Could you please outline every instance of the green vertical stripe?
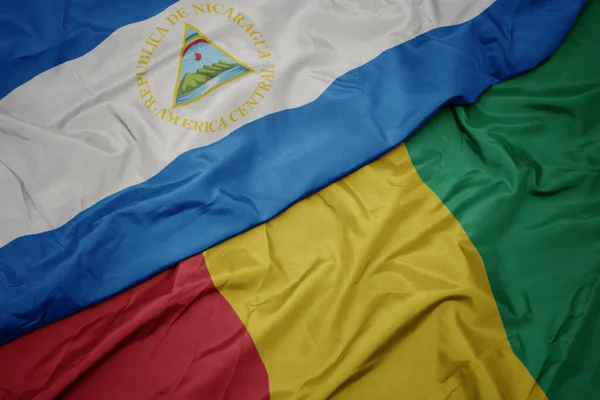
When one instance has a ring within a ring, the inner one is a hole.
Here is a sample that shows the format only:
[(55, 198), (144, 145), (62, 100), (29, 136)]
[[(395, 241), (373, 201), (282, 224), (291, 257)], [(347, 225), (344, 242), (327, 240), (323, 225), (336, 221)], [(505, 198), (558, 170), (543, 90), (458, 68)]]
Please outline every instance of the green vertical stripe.
[(536, 70), (492, 88), (474, 105), (443, 110), (406, 144), (420, 176), (445, 203), (461, 223), (483, 258), (504, 324), (513, 349), (551, 399), (600, 399), (600, 1), (593, 0), (582, 14), (569, 36), (553, 57)]

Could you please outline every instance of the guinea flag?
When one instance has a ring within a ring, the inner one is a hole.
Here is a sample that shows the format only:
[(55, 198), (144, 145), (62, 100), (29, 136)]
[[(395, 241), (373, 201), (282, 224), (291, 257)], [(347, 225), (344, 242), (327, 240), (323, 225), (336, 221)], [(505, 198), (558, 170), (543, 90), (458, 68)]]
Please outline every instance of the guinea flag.
[(557, 52), (535, 70), (492, 87), (474, 105), (445, 107), (406, 142), (363, 168), (299, 202), (274, 219), (215, 246), (98, 305), (58, 321), (0, 347), (0, 398), (5, 399), (480, 399), (596, 399), (600, 390), (600, 291), (598, 287), (600, 268), (600, 52), (600, 1), (590, 2)]

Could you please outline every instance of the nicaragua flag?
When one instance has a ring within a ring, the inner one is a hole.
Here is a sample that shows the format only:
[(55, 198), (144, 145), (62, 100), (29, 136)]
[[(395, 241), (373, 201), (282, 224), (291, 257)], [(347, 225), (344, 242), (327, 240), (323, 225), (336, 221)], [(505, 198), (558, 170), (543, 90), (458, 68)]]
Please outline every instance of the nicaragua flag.
[(110, 2), (90, 0), (62, 2), (11, 2), (4, 5), (0, 19), (0, 343), (6, 343), (26, 333), (109, 298), (183, 260), (270, 219), (294, 203), (384, 154), (409, 136), (442, 105), (472, 102), (491, 85), (538, 65), (561, 43), (585, 1), (543, 0), (312, 1), (308, 3), (291, 0), (217, 3), (159, 0)]

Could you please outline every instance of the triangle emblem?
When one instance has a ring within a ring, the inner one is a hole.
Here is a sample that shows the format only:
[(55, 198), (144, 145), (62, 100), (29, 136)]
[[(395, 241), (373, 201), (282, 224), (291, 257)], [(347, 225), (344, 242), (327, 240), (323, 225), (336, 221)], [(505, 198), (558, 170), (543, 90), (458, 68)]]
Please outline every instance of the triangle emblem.
[(184, 37), (181, 51), (173, 100), (173, 108), (179, 107), (190, 104), (206, 96), (216, 89), (254, 71), (208, 39), (204, 34), (190, 24), (186, 23), (184, 29)]

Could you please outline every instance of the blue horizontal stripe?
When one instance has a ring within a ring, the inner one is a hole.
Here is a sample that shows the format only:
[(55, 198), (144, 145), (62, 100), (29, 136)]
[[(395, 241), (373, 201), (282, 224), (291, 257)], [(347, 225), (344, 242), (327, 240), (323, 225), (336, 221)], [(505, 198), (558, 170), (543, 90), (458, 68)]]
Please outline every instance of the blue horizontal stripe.
[(441, 106), (448, 103), (470, 103), (490, 85), (535, 66), (553, 51), (571, 26), (584, 1), (547, 0), (543, 1), (500, 0), (478, 17), (462, 25), (437, 29), (387, 51), (365, 65), (341, 76), (316, 101), (299, 108), (280, 112), (247, 124), (216, 144), (184, 153), (153, 178), (109, 197), (83, 212), (61, 228), (48, 232), (19, 238), (0, 249), (0, 341), (7, 342), (27, 332), (87, 307), (138, 283), (180, 261), (271, 218), (297, 201), (378, 157), (400, 143)]
[(0, 100), (14, 89), (45, 71), (70, 60), (77, 58), (92, 50), (116, 30), (126, 25), (153, 17), (177, 1), (175, 0), (1, 0), (0, 8)]

